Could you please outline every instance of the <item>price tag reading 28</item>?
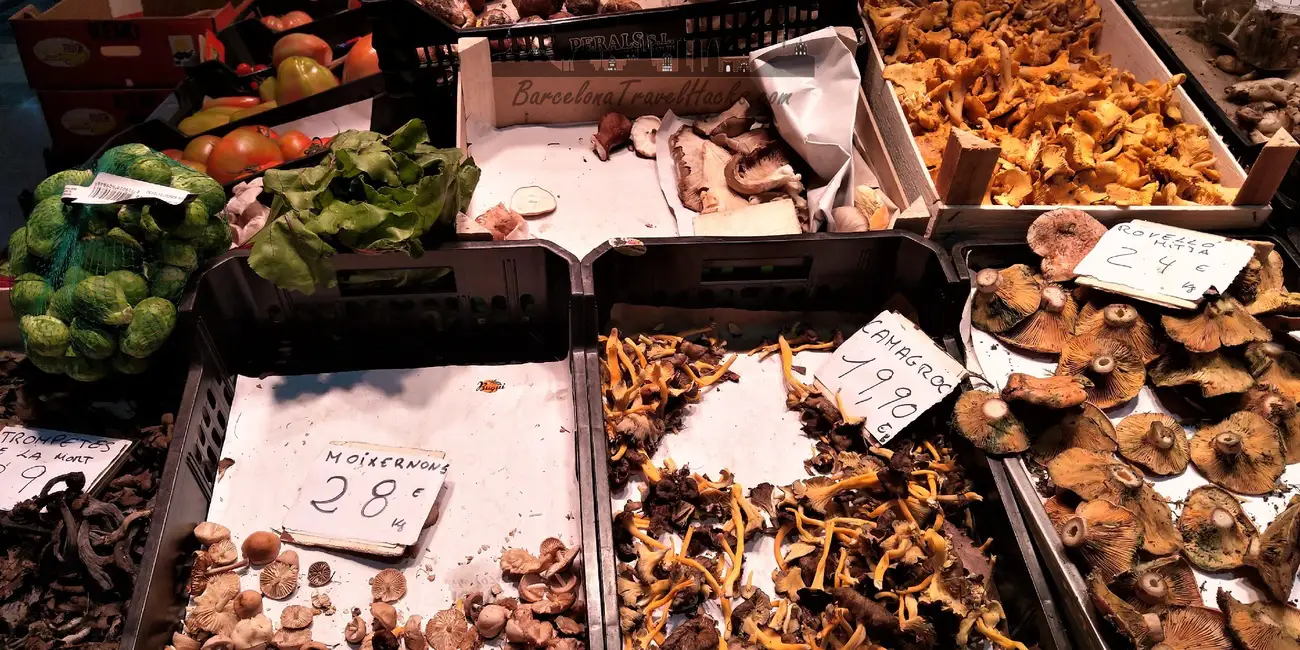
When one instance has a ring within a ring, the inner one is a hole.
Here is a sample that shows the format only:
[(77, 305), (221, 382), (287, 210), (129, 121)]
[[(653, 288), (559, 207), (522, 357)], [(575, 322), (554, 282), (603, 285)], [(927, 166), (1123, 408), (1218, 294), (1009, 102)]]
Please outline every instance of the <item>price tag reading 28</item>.
[(915, 325), (894, 311), (882, 313), (844, 342), (816, 373), (817, 382), (831, 394), (838, 392), (841, 401), (850, 416), (866, 418), (865, 429), (881, 444), (885, 444), (929, 408), (952, 392), (965, 375), (965, 369), (937, 346)]
[(285, 530), (321, 536), (388, 544), (410, 545), (416, 542), (449, 470), (449, 464), (441, 452), (358, 443), (335, 442), (330, 444), (313, 462), (297, 500), (284, 518)]

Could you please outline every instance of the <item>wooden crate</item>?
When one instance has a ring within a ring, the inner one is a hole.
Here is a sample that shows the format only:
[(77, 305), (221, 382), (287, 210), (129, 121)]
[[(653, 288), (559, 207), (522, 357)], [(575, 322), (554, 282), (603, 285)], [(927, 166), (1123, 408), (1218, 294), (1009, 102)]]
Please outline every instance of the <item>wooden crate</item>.
[[(904, 226), (936, 238), (1021, 238), (1036, 215), (1059, 206), (1028, 205), (1017, 207), (979, 204), (992, 179), (1000, 148), (968, 132), (955, 130), (949, 141), (936, 183), (927, 171), (891, 82), (883, 79), (884, 61), (867, 18), (868, 52), (862, 78), (881, 133), (894, 157), (894, 165), (908, 198), (928, 206), (929, 215), (916, 216), (926, 224)], [(1234, 206), (1075, 206), (1106, 224), (1140, 219), (1200, 230), (1243, 230), (1261, 226), (1272, 212), (1269, 205), (1298, 146), (1284, 130), (1262, 151), (1248, 176), (1183, 87), (1175, 93), (1185, 122), (1206, 127), (1223, 186), (1240, 188)], [(1095, 0), (1101, 11), (1103, 25), (1097, 51), (1110, 53), (1112, 64), (1133, 73), (1140, 82), (1173, 76), (1114, 0)]]
[[(492, 61), (487, 38), (460, 38), (457, 48), (460, 56), (457, 145), (472, 155), (467, 125), (474, 122), (500, 129), (521, 125), (567, 125), (596, 122), (608, 111), (617, 110), (633, 118), (647, 113), (661, 116), (669, 110), (680, 116), (713, 114), (729, 108), (739, 97), (760, 95), (759, 87), (748, 74), (717, 75), (717, 67), (731, 65), (734, 70), (745, 70), (746, 58), (698, 59), (676, 59), (677, 74), (661, 75), (659, 59), (582, 60), (557, 62), (543, 61)], [(894, 217), (903, 228), (906, 223), (917, 228), (924, 220), (925, 208), (910, 201), (893, 167), (883, 136), (868, 104), (865, 89), (859, 93), (854, 142), (854, 167), (869, 166), (878, 178), (881, 190), (900, 208)], [(554, 96), (580, 92), (613, 97), (613, 102), (567, 102), (552, 106), (520, 105), (518, 93), (526, 80), (528, 93), (550, 93)], [(689, 84), (692, 92), (684, 95), (681, 90)]]

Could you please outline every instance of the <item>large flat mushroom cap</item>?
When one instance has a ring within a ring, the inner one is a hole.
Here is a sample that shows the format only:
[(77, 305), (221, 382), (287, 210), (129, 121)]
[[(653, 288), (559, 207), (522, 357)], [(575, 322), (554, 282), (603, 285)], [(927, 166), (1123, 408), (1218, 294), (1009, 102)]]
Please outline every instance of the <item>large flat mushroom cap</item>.
[(961, 395), (954, 409), (954, 423), (959, 433), (985, 452), (995, 454), (1015, 453), (1025, 451), (1029, 445), (1028, 437), (1024, 427), (997, 393), (972, 388)]
[(1286, 466), (1280, 431), (1268, 421), (1252, 412), (1236, 412), (1220, 423), (1200, 429), (1193, 437), (1190, 444), (1190, 456), (1200, 472), (1212, 482), (1237, 493), (1256, 495), (1273, 491)]
[(1078, 406), (1087, 401), (1086, 388), (1091, 387), (1089, 381), (1081, 377), (1065, 375), (1055, 375), (1041, 378), (1023, 373), (1013, 373), (1007, 378), (1007, 382), (1001, 393), (1003, 398), (1010, 401), (1022, 401), (1027, 403), (1052, 409), (1065, 409)]
[(1074, 268), (1091, 250), (1106, 232), (1106, 227), (1085, 212), (1070, 208), (1059, 208), (1042, 214), (1032, 222), (1027, 232), (1027, 242), (1034, 253), (1043, 258), (1041, 266), (1045, 279), (1055, 282), (1070, 280), (1075, 277)]
[(1009, 330), (994, 334), (998, 339), (1010, 345), (1035, 352), (1050, 353), (1060, 353), (1066, 341), (1074, 330), (1079, 310), (1078, 304), (1070, 292), (1055, 284), (1044, 284), (1040, 292), (1040, 307), (1026, 318)]
[(1300, 410), (1297, 405), (1278, 389), (1272, 386), (1260, 383), (1252, 387), (1241, 396), (1240, 409), (1254, 413), (1273, 423), (1282, 433), (1287, 465), (1300, 462)]
[(1104, 578), (1099, 574), (1093, 573), (1087, 577), (1090, 596), (1097, 610), (1139, 649), (1149, 649), (1164, 638), (1163, 627), (1158, 616), (1152, 613), (1145, 614), (1132, 606), (1110, 590)]
[(1076, 448), (1067, 450), (1049, 462), (1047, 466), (1050, 478), (1057, 487), (1074, 492), (1086, 500), (1104, 499), (1132, 511), (1142, 523), (1144, 528), (1143, 549), (1155, 556), (1176, 553), (1182, 546), (1182, 538), (1174, 524), (1172, 514), (1166, 501), (1148, 485), (1140, 471), (1110, 455)]
[(1067, 340), (1067, 346), (1077, 341), (1110, 341), (1130, 348), (1141, 357), (1145, 365), (1159, 358), (1161, 352), (1153, 329), (1134, 306), (1120, 301), (1102, 305), (1090, 302), (1081, 308), (1076, 324), (1073, 337)]
[(1255, 569), (1273, 597), (1280, 601), (1289, 601), (1297, 570), (1300, 566), (1300, 499), (1293, 497), (1287, 508), (1274, 519), (1258, 538), (1258, 544), (1247, 553), (1245, 563)]
[(1161, 558), (1135, 566), (1130, 570), (1116, 577), (1110, 585), (1113, 592), (1123, 597), (1135, 608), (1144, 611), (1163, 606), (1180, 606), (1203, 605), (1199, 586), (1190, 565), (1180, 555)]
[(1110, 341), (1076, 337), (1068, 341), (1058, 363), (1057, 374), (1084, 376), (1092, 382), (1093, 387), (1088, 389), (1090, 402), (1100, 408), (1105, 409), (1121, 405), (1136, 397), (1144, 384), (1146, 376), (1145, 365), (1141, 357), (1126, 346)]
[(1253, 538), (1258, 534), (1256, 528), (1235, 497), (1227, 491), (1215, 486), (1202, 486), (1192, 491), (1185, 499), (1178, 523), (1184, 542), (1183, 553), (1191, 564), (1203, 570), (1213, 572), (1228, 571), (1241, 566), (1245, 560)]
[(1041, 300), (1041, 281), (1026, 265), (1018, 264), (1001, 270), (985, 269), (975, 275), (976, 294), (972, 303), (972, 323), (983, 331), (994, 333), (1006, 332), (1040, 308)]
[(1086, 402), (1076, 407), (1060, 411), (1058, 420), (1042, 432), (1032, 444), (1030, 452), (1031, 459), (1041, 464), (1045, 464), (1067, 449), (1078, 448), (1098, 452), (1111, 452), (1117, 449), (1115, 429), (1104, 413), (1093, 404)]
[(1250, 371), (1258, 383), (1265, 384), (1274, 387), (1293, 401), (1300, 402), (1300, 356), (1287, 350), (1282, 344), (1270, 341), (1248, 345), (1246, 352), (1246, 359), (1250, 366)]
[(1208, 299), (1196, 314), (1187, 318), (1166, 314), (1161, 317), (1161, 322), (1170, 338), (1181, 343), (1191, 352), (1211, 353), (1222, 347), (1232, 347), (1254, 342), (1266, 342), (1271, 340), (1273, 334), (1233, 298), (1224, 296), (1217, 299)]
[(1218, 608), (1227, 615), (1229, 632), (1240, 646), (1249, 650), (1300, 650), (1300, 610), (1286, 605), (1260, 601), (1247, 605), (1237, 600), (1227, 591), (1220, 589), (1217, 595)]
[(1192, 384), (1199, 385), (1203, 397), (1215, 397), (1227, 394), (1244, 392), (1256, 382), (1244, 365), (1235, 358), (1226, 354), (1221, 350), (1210, 353), (1193, 353), (1177, 347), (1160, 358), (1148, 371), (1153, 383), (1160, 387), (1171, 387)]
[(1048, 498), (1043, 505), (1046, 515), (1055, 528), (1059, 530), (1062, 524), (1072, 516), (1076, 514), (1077, 507), (1079, 500), (1077, 496), (1068, 492), (1063, 492)]
[(1172, 650), (1231, 650), (1233, 646), (1227, 627), (1227, 618), (1222, 612), (1202, 606), (1175, 606), (1164, 609), (1160, 614), (1165, 638), (1162, 643)]
[(1142, 524), (1131, 511), (1102, 499), (1084, 502), (1071, 515), (1063, 518), (1056, 528), (1065, 547), (1078, 550), (1091, 570), (1100, 574), (1107, 580), (1132, 569), (1143, 531)]
[(1158, 413), (1140, 413), (1130, 415), (1123, 419), (1115, 429), (1120, 455), (1128, 461), (1138, 464), (1152, 473), (1163, 476), (1178, 474), (1186, 469), (1189, 459), (1189, 444), (1183, 428), (1169, 415)]

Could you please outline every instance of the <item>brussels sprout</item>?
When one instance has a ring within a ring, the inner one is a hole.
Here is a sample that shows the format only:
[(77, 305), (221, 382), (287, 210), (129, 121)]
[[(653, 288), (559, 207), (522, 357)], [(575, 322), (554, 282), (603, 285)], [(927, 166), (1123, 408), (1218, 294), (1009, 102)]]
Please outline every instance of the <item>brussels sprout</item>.
[(172, 266), (156, 267), (150, 275), (150, 296), (159, 297), (175, 302), (179, 300), (183, 292), (189, 277), (189, 272), (184, 269)]
[(68, 347), (70, 340), (70, 333), (68, 327), (59, 319), (45, 315), (30, 315), (21, 317), (20, 328), (25, 340), (27, 349), (30, 353), (48, 356), (56, 356), (64, 354)]
[(120, 227), (114, 227), (105, 234), (105, 240), (128, 247), (139, 252), (143, 252), (143, 245), (133, 236)]
[(116, 223), (119, 206), (115, 204), (89, 206), (86, 216), (86, 224), (85, 229), (87, 234), (98, 236), (105, 235)]
[(204, 174), (186, 169), (188, 170), (175, 172), (170, 185), (174, 188), (184, 190), (195, 194), (206, 210), (209, 215), (217, 215), (225, 206), (227, 198), (224, 188), (212, 178)]
[(126, 231), (134, 235), (143, 235), (143, 231), (141, 223), (142, 208), (137, 206), (124, 205), (119, 208), (117, 215), (117, 219), (120, 226)]
[(76, 284), (66, 284), (56, 291), (55, 291), (51, 300), (46, 314), (65, 322), (70, 322), (73, 317), (74, 296)]
[(144, 358), (156, 352), (166, 341), (176, 324), (176, 310), (172, 303), (162, 298), (152, 297), (140, 302), (135, 309), (135, 315), (122, 337), (120, 346), (123, 353), (138, 358)]
[(61, 200), (57, 197), (48, 199), (38, 204), (30, 215), (26, 226), (27, 240), (27, 250), (29, 254), (42, 258), (47, 259), (51, 256), (60, 238), (68, 228), (65, 207)]
[(202, 234), (193, 241), (201, 258), (206, 259), (224, 252), (230, 249), (233, 239), (229, 225), (224, 219), (214, 218), (206, 226)]
[(182, 221), (171, 230), (172, 235), (181, 239), (193, 239), (202, 235), (208, 222), (209, 214), (201, 201), (193, 200), (184, 205), (184, 215)]
[(141, 260), (141, 252), (121, 242), (104, 238), (92, 238), (81, 241), (81, 266), (94, 275), (102, 275), (115, 270), (139, 267)]
[(140, 374), (146, 371), (150, 364), (149, 358), (138, 358), (119, 353), (111, 359), (111, 364), (114, 369), (123, 374), (132, 375)]
[(83, 280), (90, 277), (94, 274), (88, 272), (80, 266), (73, 265), (67, 268), (62, 277), (62, 286), (75, 286)]
[(11, 274), (20, 274), (36, 271), (37, 260), (30, 257), (27, 244), (27, 227), (23, 226), (15, 230), (10, 236), (8, 245), (9, 269)]
[(189, 244), (178, 240), (164, 240), (161, 245), (160, 260), (163, 264), (178, 267), (187, 271), (192, 271), (198, 267), (198, 257), (195, 248)]
[(94, 276), (77, 283), (73, 296), (73, 312), (79, 317), (83, 317), (95, 323), (106, 325), (127, 325), (133, 320), (132, 308), (127, 301), (123, 289), (116, 283), (103, 276)]
[(137, 273), (127, 270), (119, 270), (109, 273), (106, 277), (120, 286), (123, 290), (128, 303), (133, 307), (150, 294), (147, 282), (144, 277)]
[(133, 179), (154, 184), (167, 186), (171, 183), (172, 173), (171, 165), (158, 157), (144, 157), (131, 164), (127, 171), (127, 176)]
[(107, 376), (108, 366), (104, 361), (88, 358), (69, 350), (64, 359), (64, 371), (66, 375), (77, 381), (86, 382), (91, 382), (100, 380)]
[(63, 374), (66, 367), (66, 357), (61, 355), (57, 356), (48, 356), (33, 354), (28, 354), (27, 357), (38, 369), (46, 373), (53, 374)]
[(113, 355), (117, 347), (117, 335), (109, 330), (96, 326), (81, 319), (74, 319), (70, 327), (71, 345), (78, 353), (90, 359), (107, 359)]
[(90, 185), (94, 177), (94, 172), (89, 170), (66, 170), (54, 174), (47, 178), (37, 185), (34, 191), (34, 201), (39, 203), (53, 197), (61, 197), (66, 185), (83, 186)]
[(10, 298), (11, 306), (15, 314), (21, 316), (30, 315), (34, 316), (44, 314), (48, 308), (53, 292), (48, 283), (38, 275), (32, 274), (24, 274), (15, 280), (10, 292)]
[(143, 236), (146, 241), (156, 241), (164, 236), (165, 232), (156, 220), (154, 215), (149, 206), (145, 206), (142, 210), (140, 220), (140, 226)]
[(114, 161), (117, 159), (125, 159), (129, 160), (139, 156), (160, 155), (152, 149), (145, 145), (138, 143), (127, 143), (108, 150), (104, 152), (100, 159), (100, 166), (108, 161)]

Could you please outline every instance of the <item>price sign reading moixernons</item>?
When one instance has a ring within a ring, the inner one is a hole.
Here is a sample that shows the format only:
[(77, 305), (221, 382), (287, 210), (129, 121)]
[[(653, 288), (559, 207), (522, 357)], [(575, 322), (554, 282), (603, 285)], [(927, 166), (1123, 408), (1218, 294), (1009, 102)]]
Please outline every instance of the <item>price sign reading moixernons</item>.
[(1183, 308), (1194, 308), (1209, 289), (1225, 291), (1254, 254), (1254, 248), (1244, 242), (1165, 225), (1137, 220), (1112, 226), (1074, 270), (1080, 283), (1162, 305)]
[(845, 341), (816, 373), (817, 382), (831, 395), (838, 393), (844, 409), (850, 416), (865, 418), (865, 430), (881, 444), (885, 444), (929, 408), (954, 391), (966, 373), (964, 367), (937, 346), (914, 324), (894, 311), (883, 312)]
[(132, 441), (41, 429), (7, 426), (0, 433), (0, 510), (6, 510), (27, 499), (37, 495), (51, 478), (74, 472), (82, 472), (86, 479), (84, 491), (94, 492), (100, 481), (113, 469), (131, 446)]
[(286, 515), (283, 524), (284, 530), (300, 542), (319, 545), (342, 546), (347, 544), (330, 544), (322, 540), (335, 540), (358, 543), (362, 550), (368, 544), (377, 547), (372, 551), (382, 554), (385, 548), (403, 548), (416, 542), (433, 508), (449, 469), (449, 464), (442, 452), (408, 448), (390, 447), (354, 442), (333, 442), (313, 461), (297, 500)]

